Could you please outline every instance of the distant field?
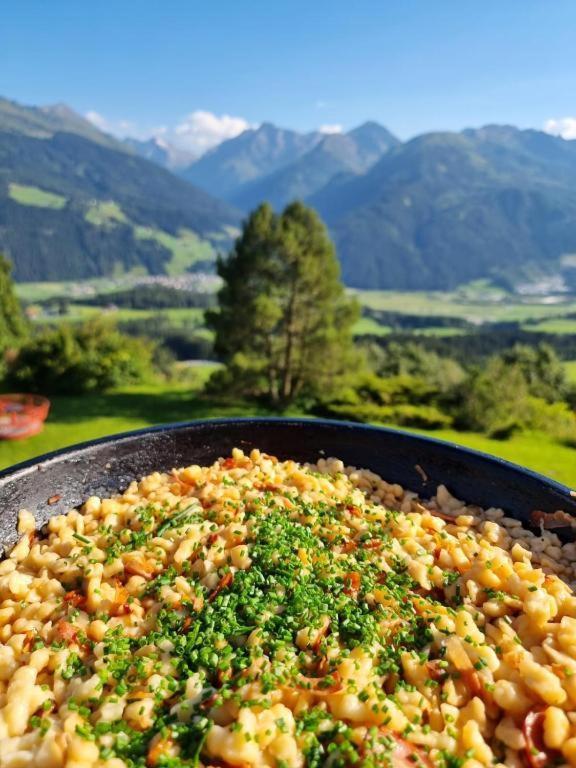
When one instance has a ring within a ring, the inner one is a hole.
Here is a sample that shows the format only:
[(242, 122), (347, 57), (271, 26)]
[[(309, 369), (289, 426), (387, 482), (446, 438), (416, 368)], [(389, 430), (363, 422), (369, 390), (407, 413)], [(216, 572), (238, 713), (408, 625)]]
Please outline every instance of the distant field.
[[(233, 402), (223, 404), (200, 396), (198, 390), (210, 369), (202, 366), (194, 384), (163, 384), (126, 388), (109, 394), (79, 397), (54, 397), (50, 417), (43, 433), (23, 441), (0, 442), (0, 469), (49, 451), (90, 439), (156, 424), (201, 418), (267, 414), (266, 409)], [(443, 430), (426, 434), (484, 451), (521, 464), (572, 486), (576, 486), (576, 450), (564, 446), (542, 434), (520, 435), (506, 441), (496, 441), (477, 434), (457, 432), (453, 430)]]
[(411, 332), (420, 336), (437, 337), (437, 338), (444, 337), (448, 337), (464, 335), (469, 332), (466, 329), (455, 327), (437, 326), (427, 327), (428, 328), (415, 329)]
[(574, 361), (569, 361), (564, 363), (567, 378), (569, 382), (576, 385), (576, 360)]
[(86, 220), (95, 226), (107, 228), (113, 226), (117, 223), (128, 223), (128, 219), (118, 204), (114, 201), (94, 201), (90, 206), (85, 216)]
[(193, 231), (186, 229), (182, 229), (175, 235), (157, 228), (134, 225), (115, 201), (96, 201), (89, 209), (85, 216), (86, 220), (93, 225), (106, 229), (122, 224), (132, 227), (134, 235), (138, 240), (152, 240), (169, 250), (173, 254), (166, 266), (167, 275), (176, 276), (183, 274), (198, 261), (207, 261), (214, 260), (216, 253), (212, 244), (208, 240), (203, 240)]
[(160, 316), (169, 321), (172, 327), (185, 328), (196, 328), (204, 325), (204, 310), (196, 308), (141, 309), (121, 308), (115, 309), (83, 305), (73, 305), (67, 315), (62, 316), (56, 315), (42, 316), (38, 319), (42, 323), (56, 323), (64, 321), (73, 323), (82, 321), (97, 316), (104, 316), (119, 322), (137, 320), (144, 320)]
[(379, 324), (375, 319), (368, 317), (362, 317), (355, 323), (353, 331), (355, 336), (363, 336), (367, 335), (382, 336), (389, 334), (392, 330), (390, 326)]
[(92, 280), (80, 281), (29, 282), (16, 284), (16, 293), (21, 300), (30, 303), (44, 301), (56, 297), (64, 296), (76, 299), (85, 296), (92, 296), (96, 294), (106, 294), (120, 289), (121, 286), (116, 278), (97, 278)]
[(375, 310), (397, 312), (432, 317), (441, 316), (458, 317), (477, 324), (493, 322), (524, 322), (531, 319), (543, 319), (576, 312), (576, 299), (558, 303), (542, 303), (534, 300), (523, 302), (514, 297), (508, 296), (497, 302), (481, 301), (466, 301), (457, 293), (427, 292), (353, 291), (362, 305)]
[[(538, 300), (522, 301), (515, 297), (501, 293), (488, 294), (498, 300), (491, 301), (481, 298), (471, 298), (460, 292), (446, 293), (434, 292), (350, 291), (364, 307), (376, 310), (428, 317), (450, 317), (463, 319), (478, 325), (486, 323), (542, 321), (522, 326), (526, 330), (554, 333), (576, 333), (576, 319), (562, 316), (576, 312), (576, 300), (548, 303)], [(21, 283), (17, 285), (17, 293), (22, 300), (29, 302), (41, 301), (57, 296), (70, 296), (81, 299), (82, 295), (106, 294), (130, 286), (131, 279), (128, 275), (117, 279), (105, 278), (86, 281), (41, 283)], [(213, 250), (209, 243), (200, 240), (192, 233), (184, 231), (176, 238), (158, 230), (138, 228), (139, 236), (157, 240), (174, 253), (169, 266), (172, 273), (179, 274), (194, 261), (213, 258)], [(358, 327), (364, 332), (385, 334), (389, 329), (363, 317)], [(118, 212), (102, 203), (92, 214), (96, 216), (114, 218)], [(458, 333), (458, 329), (431, 328), (425, 330), (425, 335), (446, 335)]]
[(531, 324), (523, 326), (523, 330), (542, 333), (557, 334), (576, 334), (576, 318), (553, 318), (555, 319), (544, 320), (536, 324)]
[[(393, 332), (394, 329), (390, 326), (385, 324), (381, 324), (375, 319), (371, 317), (361, 317), (354, 326), (354, 336), (385, 336)], [(438, 326), (430, 326), (432, 327), (414, 329), (406, 332), (422, 336), (445, 337), (460, 335), (467, 333), (466, 329), (454, 327)]]

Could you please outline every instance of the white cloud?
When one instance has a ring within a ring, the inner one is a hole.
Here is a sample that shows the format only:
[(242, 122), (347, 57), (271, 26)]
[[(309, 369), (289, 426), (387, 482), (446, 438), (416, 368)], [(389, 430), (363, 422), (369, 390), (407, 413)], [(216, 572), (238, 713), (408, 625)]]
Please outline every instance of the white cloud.
[(105, 117), (100, 113), (94, 110), (90, 110), (84, 114), (85, 119), (102, 131), (121, 137), (129, 136), (137, 136), (139, 133), (136, 125), (131, 121), (123, 119), (117, 120), (111, 120)]
[(207, 111), (198, 110), (191, 113), (179, 123), (175, 127), (172, 132), (173, 143), (180, 147), (196, 154), (201, 154), (226, 140), (237, 136), (250, 128), (255, 127), (243, 118), (226, 115), (219, 116)]
[(545, 132), (556, 136), (560, 136), (565, 139), (576, 139), (576, 117), (563, 117), (565, 118), (554, 119), (550, 119), (545, 122), (544, 127)]
[(177, 148), (191, 153), (196, 156), (200, 155), (224, 141), (240, 134), (249, 128), (256, 127), (243, 118), (227, 115), (219, 116), (208, 111), (197, 110), (189, 114), (174, 126), (162, 125), (150, 128), (144, 128), (127, 119), (112, 120), (107, 118), (95, 110), (91, 110), (85, 113), (84, 117), (101, 130), (122, 137), (128, 136), (139, 139), (160, 138), (165, 142)]
[(319, 132), (326, 134), (337, 134), (343, 132), (343, 126), (339, 124), (326, 124), (319, 127)]
[(85, 113), (84, 117), (90, 122), (94, 125), (101, 130), (105, 131), (109, 130), (107, 121), (99, 112), (92, 110)]
[(131, 121), (127, 120), (120, 120), (118, 124), (119, 129), (124, 132), (127, 133), (136, 129), (136, 128), (135, 124)]

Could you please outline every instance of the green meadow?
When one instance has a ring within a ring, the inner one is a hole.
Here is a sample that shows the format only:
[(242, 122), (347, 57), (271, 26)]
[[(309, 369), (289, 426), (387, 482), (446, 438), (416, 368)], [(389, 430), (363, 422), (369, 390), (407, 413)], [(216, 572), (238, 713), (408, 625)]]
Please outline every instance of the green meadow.
[[(48, 421), (42, 433), (26, 440), (0, 442), (0, 469), (44, 453), (95, 438), (164, 423), (208, 418), (258, 415), (271, 415), (266, 409), (233, 402), (225, 403), (202, 396), (200, 390), (209, 368), (198, 370), (193, 381), (183, 384), (155, 384), (121, 389), (108, 394), (77, 397), (54, 397)], [(489, 453), (533, 469), (572, 487), (576, 485), (576, 451), (542, 434), (522, 434), (503, 441), (491, 439), (475, 433), (461, 433), (451, 429), (422, 433)], [(306, 415), (296, 411), (288, 415)]]
[(54, 193), (43, 190), (38, 187), (9, 183), (9, 196), (16, 202), (22, 205), (45, 208), (60, 209), (64, 207), (67, 201), (65, 197)]

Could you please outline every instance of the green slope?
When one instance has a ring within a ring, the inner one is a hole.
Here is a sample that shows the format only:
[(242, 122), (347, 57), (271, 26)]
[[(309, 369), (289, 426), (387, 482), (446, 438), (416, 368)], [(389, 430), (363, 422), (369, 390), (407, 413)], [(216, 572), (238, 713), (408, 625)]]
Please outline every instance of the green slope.
[(64, 104), (58, 104), (41, 107), (25, 106), (13, 101), (0, 97), (0, 131), (37, 138), (50, 138), (59, 132), (71, 133), (81, 136), (104, 146), (121, 151), (129, 151), (128, 147), (108, 134), (102, 132), (91, 123)]

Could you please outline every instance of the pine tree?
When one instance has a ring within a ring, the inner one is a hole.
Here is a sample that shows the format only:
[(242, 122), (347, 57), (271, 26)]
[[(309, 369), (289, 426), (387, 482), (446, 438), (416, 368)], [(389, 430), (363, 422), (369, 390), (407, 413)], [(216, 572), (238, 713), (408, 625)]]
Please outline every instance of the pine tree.
[(226, 366), (226, 373), (218, 377), (219, 383), (242, 395), (265, 397), (272, 405), (284, 407), (300, 397), (318, 397), (337, 387), (339, 380), (354, 364), (352, 326), (358, 316), (358, 305), (345, 296), (334, 247), (323, 224), (314, 211), (299, 202), (289, 204), (279, 216), (265, 203), (249, 216), (231, 254), (218, 264), (218, 272), (224, 282), (218, 296), (219, 310), (208, 314), (208, 323), (215, 332), (215, 350)]
[(11, 265), (0, 253), (0, 353), (17, 344), (27, 336), (28, 326), (18, 299), (15, 293), (11, 275)]

